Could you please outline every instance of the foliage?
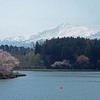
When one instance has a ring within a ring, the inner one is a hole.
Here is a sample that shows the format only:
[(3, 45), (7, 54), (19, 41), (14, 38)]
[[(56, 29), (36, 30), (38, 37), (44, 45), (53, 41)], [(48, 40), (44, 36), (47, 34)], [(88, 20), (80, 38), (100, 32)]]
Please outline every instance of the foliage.
[[(71, 67), (69, 67), (73, 69), (75, 68), (80, 68), (78, 69), (83, 68), (81, 69), (87, 68), (91, 69), (91, 68), (93, 69), (100, 68), (99, 66), (100, 66), (99, 62), (100, 60), (100, 40), (95, 39), (93, 40), (77, 37), (77, 38), (70, 37), (66, 38), (65, 38), (66, 37), (62, 38), (54, 38), (50, 40), (46, 40), (42, 45), (38, 43), (36, 45), (35, 50), (36, 54), (37, 52), (40, 53), (41, 56), (43, 60), (46, 67), (47, 68), (52, 68), (51, 64), (52, 65), (54, 65), (59, 63), (59, 62), (56, 61), (60, 61), (60, 63), (64, 60), (64, 59), (68, 59), (66, 60), (70, 61)], [(98, 67), (95, 66), (99, 65), (98, 66)], [(77, 64), (77, 67), (76, 66)]]
[(10, 55), (12, 54), (8, 53), (5, 51), (0, 50), (0, 71), (10, 71), (14, 68), (12, 67), (18, 66), (20, 62), (19, 61), (19, 60), (12, 56)]
[(83, 55), (79, 55), (81, 56), (78, 56), (76, 61), (75, 64), (76, 68), (83, 69), (87, 69), (89, 66), (89, 58)]
[(76, 63), (77, 62), (81, 64), (87, 63), (85, 64), (89, 63), (89, 58), (83, 55), (82, 55), (78, 56)]
[(53, 64), (50, 66), (54, 69), (67, 69), (65, 68), (69, 69), (71, 66), (68, 60), (65, 60), (61, 61), (57, 61)]
[(33, 65), (35, 59), (35, 55), (33, 51), (28, 52), (25, 56), (25, 60), (26, 58), (25, 62), (26, 61), (28, 66), (33, 66)]
[(44, 68), (45, 65), (47, 69), (48, 68), (56, 68), (77, 69), (100, 69), (100, 40), (95, 39), (93, 40), (78, 37), (76, 38), (71, 37), (65, 38), (66, 37), (62, 38), (52, 38), (54, 39), (44, 41), (44, 43), (42, 43), (36, 42), (34, 49), (30, 48), (18, 47), (15, 46), (1, 45), (0, 48), (1, 49), (10, 53), (14, 57), (19, 59), (21, 63), (20, 64), (20, 68)]
[(23, 65), (24, 67), (31, 68), (43, 68), (43, 60), (41, 58), (40, 54), (35, 54), (34, 51), (31, 51), (27, 53), (26, 54), (23, 61), (24, 62)]

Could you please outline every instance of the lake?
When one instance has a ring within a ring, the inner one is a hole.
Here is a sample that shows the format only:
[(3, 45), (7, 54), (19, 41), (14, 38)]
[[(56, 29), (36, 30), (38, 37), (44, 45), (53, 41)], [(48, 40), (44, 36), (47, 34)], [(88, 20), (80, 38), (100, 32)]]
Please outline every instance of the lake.
[(24, 73), (28, 76), (24, 77), (21, 77), (13, 79), (1, 80), (0, 81), (0, 100), (100, 100), (100, 72), (50, 72), (32, 71), (21, 71), (21, 73)]

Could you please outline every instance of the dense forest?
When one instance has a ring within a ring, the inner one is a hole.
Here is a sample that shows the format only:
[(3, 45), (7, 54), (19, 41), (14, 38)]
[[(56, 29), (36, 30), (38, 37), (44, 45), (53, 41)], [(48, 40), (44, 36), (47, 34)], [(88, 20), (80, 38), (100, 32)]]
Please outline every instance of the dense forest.
[(50, 40), (46, 40), (41, 46), (38, 42), (36, 43), (35, 52), (36, 54), (40, 54), (44, 62), (44, 64), (46, 67), (47, 68), (58, 68), (63, 69), (61, 68), (66, 69), (100, 69), (100, 40), (94, 39), (96, 40), (92, 40), (78, 37), (76, 38), (71, 37), (65, 38), (65, 37), (63, 38), (54, 38)]
[(95, 39), (93, 40), (78, 37), (76, 38), (71, 37), (65, 38), (65, 37), (63, 38), (52, 38), (51, 40), (47, 40), (42, 43), (36, 42), (36, 43), (35, 47), (31, 48), (18, 47), (14, 46), (2, 45), (1, 44), (0, 49), (4, 49), (3, 50), (8, 52), (19, 59), (21, 63), (20, 64), (19, 68), (32, 68), (34, 69), (39, 68), (56, 69), (100, 69), (100, 40)]

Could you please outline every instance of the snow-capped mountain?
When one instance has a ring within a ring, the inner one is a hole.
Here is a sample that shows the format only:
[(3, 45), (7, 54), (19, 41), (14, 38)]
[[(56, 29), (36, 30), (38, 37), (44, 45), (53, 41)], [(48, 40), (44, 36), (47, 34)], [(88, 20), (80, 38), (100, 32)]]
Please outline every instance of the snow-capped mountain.
[(13, 37), (7, 38), (3, 40), (0, 40), (0, 44), (3, 45), (1, 44), (6, 45), (7, 44), (8, 45), (19, 46), (17, 47), (21, 46), (30, 47), (30, 42), (26, 43), (26, 41), (30, 39), (30, 36), (24, 37), (26, 36), (20, 36), (16, 37)]
[(45, 40), (46, 39), (50, 39), (54, 37), (57, 38), (58, 37), (62, 38), (60, 37), (82, 37), (94, 39), (95, 38), (100, 39), (100, 31), (99, 30), (95, 30), (87, 27), (85, 26), (75, 25), (77, 26), (74, 25), (66, 24), (62, 24), (58, 26), (57, 27), (45, 30), (36, 34), (32, 36), (31, 37), (30, 39), (35, 41), (36, 43), (37, 40), (41, 40), (41, 39)]
[(0, 40), (0, 44), (5, 44), (9, 45), (22, 46), (28, 47), (32, 46), (32, 43), (36, 43), (34, 42), (41, 40), (50, 39), (54, 37), (56, 38), (58, 37), (62, 38), (60, 37), (79, 37), (77, 36), (82, 37), (94, 39), (95, 38), (100, 39), (100, 32), (99, 30), (95, 30), (87, 27), (86, 26), (74, 25), (66, 24), (62, 24), (58, 26), (50, 29), (45, 30), (41, 32), (39, 32), (31, 36), (26, 36), (12, 37), (5, 39), (1, 41)]
[(89, 28), (85, 26), (81, 26), (77, 25), (78, 26), (66, 24), (62, 24), (60, 25), (55, 28), (49, 29), (42, 32), (40, 32), (36, 35), (40, 37), (38, 38), (47, 39), (45, 38), (49, 39), (53, 37), (72, 37), (70, 36), (75, 37), (79, 37), (77, 36), (84, 37), (89, 37), (94, 35), (100, 32), (98, 30), (94, 30)]

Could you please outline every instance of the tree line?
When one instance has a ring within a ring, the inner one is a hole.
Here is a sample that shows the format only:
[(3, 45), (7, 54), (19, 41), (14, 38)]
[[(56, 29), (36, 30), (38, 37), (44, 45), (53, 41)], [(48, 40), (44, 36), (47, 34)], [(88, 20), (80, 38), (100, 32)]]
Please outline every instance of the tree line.
[(34, 46), (33, 48), (29, 48), (21, 47), (14, 46), (10, 45), (12, 46), (5, 45), (1, 45), (0, 48), (1, 50), (9, 52), (11, 55), (18, 59), (19, 59), (20, 63), (18, 67), (17, 65), (17, 68), (27, 68), (25, 69), (30, 68), (44, 68), (43, 64), (43, 60), (41, 58), (40, 54), (35, 54), (34, 50)]
[(15, 46), (1, 45), (0, 48), (1, 49), (8, 52), (13, 56), (19, 59), (20, 63), (19, 68), (39, 68), (56, 69), (100, 69), (100, 40), (94, 39), (93, 40), (84, 38), (76, 37), (78, 38), (69, 37), (65, 38), (66, 37), (62, 38), (53, 38), (50, 40), (46, 40), (42, 43), (38, 42), (36, 42), (35, 47), (31, 48), (19, 47)]
[(76, 38), (71, 37), (65, 38), (66, 37), (62, 38), (52, 38), (51, 40), (47, 40), (42, 44), (38, 44), (40, 43), (36, 42), (35, 50), (35, 54), (40, 54), (43, 60), (44, 64), (46, 67), (47, 68), (55, 68), (64, 69), (62, 68), (67, 69), (100, 69), (100, 40), (94, 39), (94, 40), (83, 38), (78, 37)]

